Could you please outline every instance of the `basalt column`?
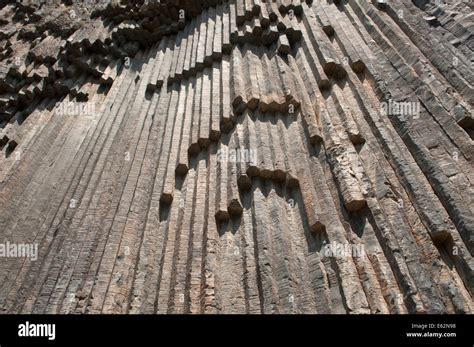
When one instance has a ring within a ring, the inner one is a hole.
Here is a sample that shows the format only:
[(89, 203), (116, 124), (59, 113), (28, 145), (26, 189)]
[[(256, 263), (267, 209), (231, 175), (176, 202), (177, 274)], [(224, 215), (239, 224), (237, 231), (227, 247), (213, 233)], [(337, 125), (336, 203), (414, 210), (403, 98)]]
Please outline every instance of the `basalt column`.
[(470, 2), (335, 0), (257, 0), (61, 1), (0, 1), (0, 313), (474, 313), (474, 209), (473, 26), (468, 22), (473, 10)]

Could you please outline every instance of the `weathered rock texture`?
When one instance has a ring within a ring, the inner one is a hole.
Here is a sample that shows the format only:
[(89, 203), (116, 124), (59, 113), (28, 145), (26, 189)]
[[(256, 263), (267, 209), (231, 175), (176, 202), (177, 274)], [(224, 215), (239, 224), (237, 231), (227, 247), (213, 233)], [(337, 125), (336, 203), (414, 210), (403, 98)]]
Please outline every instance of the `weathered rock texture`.
[(0, 243), (37, 243), (39, 259), (0, 258), (0, 311), (6, 313), (374, 313), (472, 313), (474, 285), (473, 105), (474, 97), (472, 2), (394, 1), (214, 0), (156, 1), (125, 3), (66, 2), (58, 3), (0, 1)]

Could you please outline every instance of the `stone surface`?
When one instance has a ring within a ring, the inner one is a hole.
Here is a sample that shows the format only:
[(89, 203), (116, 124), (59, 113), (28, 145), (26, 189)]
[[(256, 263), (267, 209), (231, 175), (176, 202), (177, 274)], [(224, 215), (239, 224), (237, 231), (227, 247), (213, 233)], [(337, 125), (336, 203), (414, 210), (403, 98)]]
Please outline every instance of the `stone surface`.
[(442, 3), (428, 0), (376, 1), (203, 0), (50, 2), (2, 0), (0, 4), (0, 244), (38, 244), (37, 260), (0, 256), (0, 313), (473, 313), (474, 183), (473, 51), (472, 3), (460, 1)]

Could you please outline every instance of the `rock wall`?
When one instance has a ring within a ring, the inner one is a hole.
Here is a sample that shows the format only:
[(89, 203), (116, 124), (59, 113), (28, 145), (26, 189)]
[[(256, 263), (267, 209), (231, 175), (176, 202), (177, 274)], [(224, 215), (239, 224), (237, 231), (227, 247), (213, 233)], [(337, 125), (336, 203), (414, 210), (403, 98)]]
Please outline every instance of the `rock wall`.
[(0, 313), (473, 313), (474, 179), (473, 108), (474, 94), (472, 2), (336, 0), (271, 0), (92, 1), (0, 1), (0, 243), (38, 245), (37, 259), (8, 256), (0, 257)]

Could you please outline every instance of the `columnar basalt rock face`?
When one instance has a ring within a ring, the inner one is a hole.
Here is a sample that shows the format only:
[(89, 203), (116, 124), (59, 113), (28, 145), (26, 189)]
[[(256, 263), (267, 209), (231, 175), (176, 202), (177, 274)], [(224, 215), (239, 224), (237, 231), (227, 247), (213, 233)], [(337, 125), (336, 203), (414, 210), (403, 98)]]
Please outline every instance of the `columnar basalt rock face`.
[(0, 1), (0, 245), (30, 244), (38, 246), (37, 260), (0, 252), (0, 313), (473, 313), (474, 228), (473, 113), (474, 94), (472, 2), (332, 0), (208, 0), (151, 1)]

